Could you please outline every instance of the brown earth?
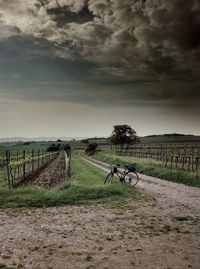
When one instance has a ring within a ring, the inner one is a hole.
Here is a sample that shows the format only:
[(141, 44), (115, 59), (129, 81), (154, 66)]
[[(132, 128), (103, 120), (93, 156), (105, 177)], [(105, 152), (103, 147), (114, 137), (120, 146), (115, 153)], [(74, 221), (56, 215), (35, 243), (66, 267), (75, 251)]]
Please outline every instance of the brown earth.
[[(127, 269), (134, 268), (165, 269), (200, 268), (200, 213), (197, 208), (198, 202), (199, 189), (155, 179), (157, 183), (152, 183), (151, 177), (142, 179), (138, 187), (155, 196), (158, 201), (139, 202), (131, 208), (112, 209), (101, 206), (70, 206), (36, 209), (0, 209), (0, 263), (12, 268), (51, 269), (90, 269), (94, 268), (101, 269)], [(185, 193), (190, 190), (188, 197)], [(179, 201), (178, 193), (182, 196)], [(192, 198), (195, 203), (192, 207)], [(155, 193), (153, 190), (155, 184)]]
[(53, 187), (64, 182), (66, 179), (67, 170), (66, 155), (64, 151), (61, 151), (57, 158), (49, 163), (48, 163), (43, 167), (35, 172), (24, 180), (19, 183), (18, 186), (33, 185), (37, 185), (42, 187), (47, 188)]
[(32, 184), (41, 186), (47, 188), (53, 187), (65, 181), (66, 177), (67, 170), (64, 151), (61, 151), (58, 157), (48, 166), (45, 169), (36, 179)]

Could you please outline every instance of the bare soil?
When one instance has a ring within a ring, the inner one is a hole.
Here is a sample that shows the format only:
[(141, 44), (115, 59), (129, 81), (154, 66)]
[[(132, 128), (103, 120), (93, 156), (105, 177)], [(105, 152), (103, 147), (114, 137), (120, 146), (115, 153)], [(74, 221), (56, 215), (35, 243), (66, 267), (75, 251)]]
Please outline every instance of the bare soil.
[(145, 176), (138, 187), (155, 196), (158, 201), (144, 202), (139, 202), (130, 209), (123, 208), (119, 209), (107, 208), (101, 205), (95, 206), (70, 206), (35, 209), (12, 209), (0, 210), (0, 263), (12, 268), (53, 269), (82, 269), (96, 268), (101, 269), (127, 269), (132, 268), (165, 269), (200, 268), (200, 212), (198, 208), (200, 189), (190, 187)]
[(39, 176), (34, 182), (35, 185), (37, 185), (48, 188), (53, 187), (63, 182), (66, 178), (66, 166), (64, 152), (61, 152), (57, 158), (48, 166), (46, 168)]
[(60, 152), (59, 156), (54, 160), (49, 163), (40, 169), (36, 171), (36, 173), (29, 177), (24, 181), (22, 181), (19, 185), (19, 186), (30, 185), (36, 185), (47, 188), (53, 187), (65, 181), (66, 177), (67, 170), (65, 157), (64, 152)]

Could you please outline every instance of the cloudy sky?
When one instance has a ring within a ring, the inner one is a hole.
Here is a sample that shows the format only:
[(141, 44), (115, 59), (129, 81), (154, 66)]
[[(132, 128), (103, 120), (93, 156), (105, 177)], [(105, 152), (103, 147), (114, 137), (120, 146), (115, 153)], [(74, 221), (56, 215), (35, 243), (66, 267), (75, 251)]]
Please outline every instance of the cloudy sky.
[(200, 4), (199, 0), (59, 0), (0, 0), (0, 137), (25, 136), (31, 137), (40, 136), (106, 136), (111, 133), (113, 124), (129, 124), (141, 135), (177, 132), (181, 133), (200, 134)]

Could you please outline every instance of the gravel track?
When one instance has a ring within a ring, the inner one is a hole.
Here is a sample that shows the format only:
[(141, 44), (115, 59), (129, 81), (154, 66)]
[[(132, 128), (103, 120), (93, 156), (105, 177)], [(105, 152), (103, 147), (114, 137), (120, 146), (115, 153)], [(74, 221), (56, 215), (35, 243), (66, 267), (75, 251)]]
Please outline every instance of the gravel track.
[[(140, 180), (135, 188), (137, 188), (150, 194), (157, 198), (160, 207), (166, 210), (172, 211), (177, 214), (192, 215), (196, 215), (200, 216), (200, 188), (188, 186), (178, 183), (171, 182), (153, 177), (144, 175), (139, 173)], [(82, 159), (99, 168), (106, 172), (110, 172), (109, 165), (103, 162), (90, 158), (86, 157), (82, 158)]]

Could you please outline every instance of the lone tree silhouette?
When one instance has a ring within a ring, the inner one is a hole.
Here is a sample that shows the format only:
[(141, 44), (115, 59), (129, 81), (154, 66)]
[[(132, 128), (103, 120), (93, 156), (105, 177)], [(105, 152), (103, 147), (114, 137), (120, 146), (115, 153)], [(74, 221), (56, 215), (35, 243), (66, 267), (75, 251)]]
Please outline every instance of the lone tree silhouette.
[(113, 132), (112, 130), (112, 134), (110, 137), (110, 142), (115, 145), (117, 146), (119, 145), (121, 149), (126, 145), (127, 145), (127, 150), (131, 144), (135, 144), (139, 139), (137, 135), (135, 130), (133, 129), (128, 125), (115, 125), (114, 128)]

